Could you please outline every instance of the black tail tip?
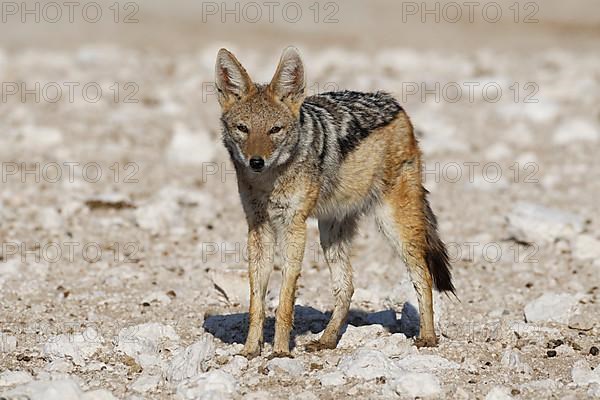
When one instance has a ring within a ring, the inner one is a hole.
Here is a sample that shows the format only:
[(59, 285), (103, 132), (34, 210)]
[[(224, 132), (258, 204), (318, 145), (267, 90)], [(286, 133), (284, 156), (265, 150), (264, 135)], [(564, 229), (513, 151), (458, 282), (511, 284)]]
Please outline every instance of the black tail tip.
[(441, 292), (450, 292), (455, 294), (455, 288), (452, 282), (449, 259), (444, 245), (439, 239), (428, 249), (427, 256), (427, 262), (429, 270), (432, 276), (435, 289)]
[[(424, 209), (427, 227), (426, 234), (426, 260), (428, 268), (432, 277), (435, 289), (441, 292), (450, 292), (456, 295), (454, 286), (452, 282), (449, 259), (446, 247), (444, 243), (440, 238), (437, 229), (437, 220), (425, 195), (424, 202)], [(427, 189), (424, 189), (426, 194)]]

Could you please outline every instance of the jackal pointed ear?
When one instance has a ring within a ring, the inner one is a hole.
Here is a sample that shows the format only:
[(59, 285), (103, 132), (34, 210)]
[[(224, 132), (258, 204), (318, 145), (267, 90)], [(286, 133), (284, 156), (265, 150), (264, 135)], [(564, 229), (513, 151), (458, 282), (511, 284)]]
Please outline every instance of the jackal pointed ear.
[(269, 89), (272, 95), (290, 106), (293, 110), (297, 111), (304, 100), (305, 94), (305, 76), (303, 63), (296, 47), (290, 46), (283, 51), (278, 67), (269, 85)]
[(229, 108), (234, 103), (254, 92), (256, 88), (245, 69), (232, 53), (222, 47), (218, 52), (215, 69), (215, 81), (218, 94), (218, 99), (223, 109)]

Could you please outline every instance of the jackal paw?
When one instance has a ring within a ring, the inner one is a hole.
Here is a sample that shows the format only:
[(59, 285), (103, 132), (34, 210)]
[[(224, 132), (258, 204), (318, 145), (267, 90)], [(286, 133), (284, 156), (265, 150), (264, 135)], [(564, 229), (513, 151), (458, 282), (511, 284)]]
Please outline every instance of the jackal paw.
[(244, 349), (238, 354), (245, 357), (250, 360), (260, 355), (261, 351), (260, 347), (256, 348), (248, 348), (244, 347)]
[(437, 339), (434, 335), (433, 337), (420, 337), (416, 339), (414, 343), (417, 348), (426, 347), (436, 347), (437, 345)]
[(271, 360), (275, 358), (294, 358), (294, 356), (289, 352), (273, 352), (266, 358), (269, 360)]
[(326, 341), (314, 340), (316, 341), (312, 341), (305, 345), (305, 350), (308, 352), (315, 352), (320, 351), (326, 349), (335, 349), (337, 344), (336, 342), (330, 341)]

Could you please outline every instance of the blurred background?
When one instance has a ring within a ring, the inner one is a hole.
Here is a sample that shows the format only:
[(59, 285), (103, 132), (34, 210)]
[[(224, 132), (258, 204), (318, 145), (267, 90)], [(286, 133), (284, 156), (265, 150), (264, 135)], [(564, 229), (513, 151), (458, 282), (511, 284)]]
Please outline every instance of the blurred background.
[[(91, 1), (66, 6), (58, 1), (61, 17), (57, 18), (57, 9), (46, 2), (4, 2), (3, 19), (0, 30), (3, 49), (73, 49), (85, 44), (116, 44), (126, 47), (175, 53), (194, 51), (217, 42), (248, 46), (258, 50), (282, 48), (291, 43), (304, 47), (342, 46), (349, 49), (371, 52), (383, 47), (397, 46), (424, 50), (439, 49), (462, 51), (480, 47), (526, 51), (543, 47), (559, 47), (572, 49), (593, 50), (599, 34), (598, 3), (592, 0), (530, 2), (507, 0), (477, 3), (424, 1), (402, 2), (379, 0), (369, 1), (351, 0), (340, 2), (281, 1), (271, 4), (267, 2), (204, 1), (178, 0), (169, 1), (147, 0), (140, 2), (119, 2), (117, 8), (111, 0)], [(40, 11), (27, 14), (27, 10), (34, 10), (37, 3)], [(41, 23), (33, 22), (36, 16)], [(498, 19), (497, 10), (502, 10)]]

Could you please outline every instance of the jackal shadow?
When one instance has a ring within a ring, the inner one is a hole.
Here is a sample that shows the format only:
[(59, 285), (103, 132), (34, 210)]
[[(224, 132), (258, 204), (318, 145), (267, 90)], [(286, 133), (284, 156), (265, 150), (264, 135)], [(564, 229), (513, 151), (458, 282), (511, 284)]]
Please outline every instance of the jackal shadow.
[[(402, 333), (409, 337), (417, 336), (419, 332), (419, 315), (416, 307), (407, 302), (403, 306), (400, 319), (397, 319), (395, 311), (391, 309), (375, 312), (369, 312), (357, 309), (350, 309), (347, 321), (342, 330), (342, 334), (346, 329), (347, 325), (360, 326), (380, 324), (391, 333)], [(231, 344), (237, 343), (244, 344), (247, 335), (248, 325), (248, 313), (234, 313), (236, 314), (213, 315), (206, 315), (203, 326), (206, 331), (222, 341)], [(296, 336), (309, 332), (318, 333), (324, 330), (331, 316), (331, 312), (322, 312), (312, 307), (300, 306), (295, 306), (294, 315), (294, 327), (291, 334), (291, 344), (294, 348)], [(268, 317), (265, 322), (264, 339), (266, 343), (273, 343), (275, 321), (274, 317)]]

